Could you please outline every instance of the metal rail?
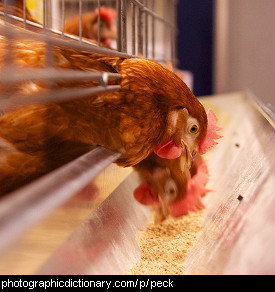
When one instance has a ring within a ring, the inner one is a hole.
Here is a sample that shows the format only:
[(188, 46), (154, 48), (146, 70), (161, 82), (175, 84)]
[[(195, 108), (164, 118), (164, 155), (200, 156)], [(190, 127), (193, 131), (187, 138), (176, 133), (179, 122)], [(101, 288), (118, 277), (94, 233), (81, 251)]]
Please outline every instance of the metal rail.
[(44, 93), (38, 93), (27, 96), (29, 97), (24, 99), (25, 95), (21, 95), (14, 97), (11, 99), (6, 98), (4, 99), (0, 99), (0, 110), (3, 111), (13, 110), (18, 107), (23, 105), (38, 104), (42, 104), (55, 102), (55, 103), (74, 99), (82, 98), (88, 96), (114, 91), (118, 91), (121, 89), (120, 85), (112, 85), (105, 87), (106, 86), (101, 86), (82, 88), (76, 88), (62, 89), (48, 92)]
[(137, 6), (143, 11), (148, 14), (152, 16), (157, 20), (158, 20), (162, 22), (168, 26), (176, 30), (176, 29), (175, 25), (167, 21), (158, 15), (153, 11), (152, 10), (147, 8), (146, 5), (142, 4), (140, 1), (136, 0), (128, 0)]
[(31, 80), (32, 81), (43, 80), (47, 82), (51, 85), (55, 81), (66, 81), (70, 80), (75, 81), (93, 80), (98, 81), (99, 85), (91, 87), (85, 88), (55, 89), (55, 91), (42, 92), (28, 95), (28, 98), (22, 98), (22, 96), (15, 96), (14, 98), (10, 99), (8, 95), (2, 95), (0, 99), (0, 107), (1, 111), (11, 110), (18, 106), (36, 103), (42, 103), (57, 102), (72, 99), (80, 98), (86, 96), (107, 92), (120, 90), (120, 85), (108, 85), (108, 80), (118, 80), (121, 78), (119, 73), (95, 72), (87, 72), (78, 70), (66, 69), (57, 69), (53, 67), (53, 53), (52, 55), (53, 46), (56, 46), (79, 49), (87, 51), (93, 53), (97, 53), (106, 55), (117, 56), (116, 52), (114, 51), (93, 45), (93, 46), (77, 42), (70, 42), (64, 39), (51, 36), (47, 34), (40, 34), (17, 28), (11, 25), (4, 25), (2, 28), (0, 25), (0, 33), (7, 38), (7, 43), (11, 51), (13, 50), (12, 42), (11, 44), (8, 39), (26, 38), (38, 40), (46, 44), (46, 56), (47, 68), (39, 69), (17, 68), (14, 64), (13, 55), (8, 53), (3, 67), (0, 72), (1, 79), (0, 82), (3, 86), (7, 86), (23, 81)]
[[(132, 57), (136, 57), (136, 49), (135, 51), (136, 40), (138, 43), (138, 53), (148, 57), (149, 31), (150, 29), (151, 36), (150, 40), (152, 49), (151, 58), (154, 59), (156, 54), (155, 50), (156, 48), (156, 35), (155, 31), (156, 27), (156, 20), (164, 26), (163, 30), (168, 29), (169, 33), (167, 34), (164, 30), (165, 36), (170, 38), (170, 48), (171, 46), (170, 57), (165, 55), (165, 61), (171, 61), (175, 66), (176, 62), (176, 52), (175, 48), (177, 29), (175, 25), (175, 5), (176, 1), (169, 1), (173, 7), (169, 13), (172, 20), (168, 21), (154, 12), (155, 6), (155, 0), (139, 0), (117, 0), (117, 11), (118, 15), (117, 20), (117, 28), (118, 32), (117, 39), (117, 51), (107, 49), (100, 46), (100, 30), (101, 16), (99, 7), (101, 6), (101, 0), (96, 0), (99, 13), (98, 22), (97, 46), (82, 37), (82, 18), (83, 12), (81, 0), (77, 0), (79, 3), (79, 36), (74, 36), (64, 32), (65, 16), (65, 1), (62, 0), (61, 17), (61, 26), (60, 30), (51, 28), (46, 25), (46, 9), (45, 0), (44, 1), (43, 20), (43, 24), (35, 23), (26, 19), (26, 8), (24, 5), (23, 16), (22, 18), (6, 13), (8, 11), (0, 12), (0, 15), (3, 15), (6, 22), (11, 18), (24, 23), (25, 28), (27, 23), (28, 25), (40, 28), (45, 32), (51, 32), (64, 38), (77, 40), (80, 45), (84, 43), (90, 46), (103, 49), (101, 52), (107, 55), (114, 55), (128, 58)], [(129, 18), (127, 15), (129, 13), (132, 23), (131, 35), (132, 43), (132, 49), (131, 54), (127, 53), (127, 25)], [(148, 24), (148, 15), (152, 18), (150, 28)], [(138, 30), (138, 38), (135, 37), (136, 25)], [(136, 11), (138, 14), (138, 18), (136, 22)], [(150, 1), (151, 8), (147, 8)], [(132, 9), (127, 9), (131, 6), (127, 4), (131, 4)], [(89, 49), (89, 46), (82, 49)], [(165, 44), (167, 47), (167, 43), (165, 39)], [(96, 52), (100, 52), (97, 49)]]
[(47, 70), (41, 69), (24, 69), (24, 75), (22, 75), (20, 71), (17, 71), (15, 66), (15, 68), (7, 68), (1, 71), (1, 76), (0, 83), (10, 83), (23, 81), (30, 80), (34, 81), (39, 80), (63, 80), (61, 81), (73, 80), (77, 81), (82, 80), (92, 80), (97, 81), (104, 86), (107, 86), (108, 80), (117, 80), (121, 78), (120, 74), (116, 73), (112, 73), (102, 72), (104, 73), (96, 72), (89, 72), (78, 70), (66, 69), (62, 69), (48, 68)]
[[(82, 41), (78, 43), (79, 37), (70, 34), (64, 33), (63, 36), (66, 38), (60, 38), (62, 35), (62, 32), (54, 29), (46, 28), (44, 33), (37, 33), (27, 30), (23, 30), (12, 25), (8, 23), (1, 25), (0, 21), (0, 35), (5, 36), (9, 38), (17, 38), (23, 39), (21, 38), (31, 39), (35, 40), (42, 41), (49, 44), (61, 46), (73, 49), (82, 50), (93, 53), (103, 54), (107, 56), (114, 57), (122, 57), (127, 58), (136, 57), (138, 56), (134, 56), (104, 47), (100, 47), (93, 43), (87, 40), (82, 39)], [(43, 29), (43, 26), (27, 20), (26, 23), (30, 24), (38, 28)], [(17, 20), (22, 21), (22, 19), (18, 17), (11, 15), (11, 17)], [(4, 13), (0, 11), (0, 15), (4, 15)], [(45, 32), (54, 33), (52, 34), (46, 34)]]
[(60, 168), (24, 187), (8, 195), (1, 200), (0, 209), (0, 253), (4, 251), (13, 241), (39, 220), (46, 216), (49, 212), (62, 204), (88, 184), (92, 179), (111, 163), (115, 161), (120, 155), (104, 148), (98, 147)]

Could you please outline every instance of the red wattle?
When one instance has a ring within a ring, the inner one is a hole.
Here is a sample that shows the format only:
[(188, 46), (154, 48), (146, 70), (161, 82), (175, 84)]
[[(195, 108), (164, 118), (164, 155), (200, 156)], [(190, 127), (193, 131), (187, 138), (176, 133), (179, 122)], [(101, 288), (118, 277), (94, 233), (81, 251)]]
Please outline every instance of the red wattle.
[(140, 203), (144, 205), (152, 205), (159, 202), (156, 194), (154, 192), (151, 187), (148, 183), (144, 183), (142, 184), (134, 190), (134, 196), (136, 200)]
[(175, 159), (179, 157), (181, 155), (182, 151), (182, 147), (177, 145), (174, 141), (173, 139), (172, 139), (159, 146), (155, 146), (153, 149), (154, 151), (159, 157), (167, 159)]

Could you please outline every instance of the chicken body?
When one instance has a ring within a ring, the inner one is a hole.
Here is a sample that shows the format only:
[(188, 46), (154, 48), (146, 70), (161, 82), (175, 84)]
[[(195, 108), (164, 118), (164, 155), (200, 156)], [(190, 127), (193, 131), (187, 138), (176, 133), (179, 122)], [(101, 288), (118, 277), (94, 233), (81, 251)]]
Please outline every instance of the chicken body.
[[(111, 47), (111, 41), (117, 39), (117, 33), (116, 29), (115, 22), (116, 13), (114, 9), (102, 6), (100, 9), (100, 28), (98, 25), (98, 20), (99, 14), (97, 9), (93, 12), (89, 12), (82, 14), (81, 24), (82, 26), (82, 37), (87, 38), (93, 40), (97, 40), (98, 36), (98, 32), (100, 31), (100, 40), (105, 47)], [(79, 14), (65, 21), (64, 32), (78, 36), (79, 36)]]
[[(0, 176), (1, 194), (8, 192), (56, 168), (93, 148), (97, 144), (123, 154), (115, 163), (125, 167), (135, 165), (145, 158), (154, 150), (158, 155), (169, 158), (179, 156), (183, 151), (186, 158), (186, 164), (190, 162), (206, 132), (207, 118), (204, 108), (191, 92), (182, 80), (173, 73), (154, 61), (136, 58), (128, 59), (113, 57), (109, 57), (71, 49), (55, 48), (54, 53), (54, 67), (62, 69), (67, 68), (88, 71), (116, 72), (121, 74), (121, 90), (117, 92), (110, 92), (69, 101), (44, 105), (33, 105), (21, 107), (6, 113), (0, 117)], [(20, 68), (45, 66), (45, 44), (30, 40), (17, 40), (13, 42), (15, 64)], [(15, 94), (24, 92), (28, 94), (51, 89), (38, 82), (26, 82), (18, 83), (14, 89)], [(88, 87), (95, 86), (95, 81), (75, 82), (56, 82), (56, 89), (75, 87)], [(0, 42), (0, 64), (2, 64), (7, 49), (4, 37)], [(196, 125), (197, 133), (192, 133), (192, 125)]]

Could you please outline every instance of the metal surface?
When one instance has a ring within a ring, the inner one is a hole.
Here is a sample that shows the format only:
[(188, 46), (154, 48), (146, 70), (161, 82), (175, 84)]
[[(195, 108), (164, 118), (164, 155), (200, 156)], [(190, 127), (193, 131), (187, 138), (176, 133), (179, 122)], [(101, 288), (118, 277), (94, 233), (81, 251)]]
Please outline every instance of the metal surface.
[[(27, 30), (23, 30), (14, 26), (8, 23), (4, 23), (0, 20), (0, 35), (12, 38), (16, 38), (20, 39), (21, 38), (31, 39), (41, 41), (62, 47), (80, 50), (84, 50), (88, 52), (102, 54), (108, 56), (120, 57), (124, 57), (129, 58), (134, 56), (107, 48), (99, 47), (93, 43), (87, 40), (82, 40), (82, 42), (74, 42), (79, 39), (76, 36), (64, 33), (65, 39), (59, 37), (62, 35), (60, 31), (52, 29), (47, 29), (45, 30), (54, 34), (43, 34), (42, 31), (40, 33), (36, 33), (32, 31)], [(35, 27), (41, 30), (42, 26), (40, 24), (30, 23)], [(14, 16), (15, 19), (21, 19)]]
[(0, 209), (0, 253), (4, 252), (7, 247), (18, 237), (39, 220), (40, 220), (55, 208), (56, 208), (82, 189), (99, 173), (107, 166), (116, 160), (121, 155), (99, 147), (80, 157), (75, 160), (28, 185), (10, 194), (1, 200)]
[(0, 101), (0, 111), (5, 111), (12, 110), (19, 106), (31, 104), (40, 104), (45, 103), (65, 101), (71, 99), (75, 99), (96, 94), (98, 94), (110, 91), (120, 91), (120, 85), (113, 85), (106, 88), (105, 86), (101, 86), (85, 88), (78, 89), (78, 88), (69, 89), (65, 89), (48, 93), (32, 94), (29, 98), (22, 101), (22, 97), (25, 97), (20, 95), (15, 97), (11, 100), (4, 99)]
[(135, 188), (138, 186), (139, 180), (136, 173), (132, 173), (84, 222), (78, 228), (59, 248), (40, 269), (38, 269), (37, 274), (76, 274), (81, 275), (85, 274), (98, 275), (124, 274), (130, 268), (134, 262), (140, 261), (140, 250), (137, 239), (137, 234), (138, 230), (144, 229), (150, 217), (150, 209), (138, 203), (134, 198), (132, 194)]
[(217, 114), (219, 119), (218, 123), (223, 129), (222, 134), (223, 138), (217, 146), (209, 154), (207, 161), (211, 177), (207, 188), (214, 190), (205, 199), (207, 210), (202, 232), (186, 261), (186, 274), (275, 274), (275, 219), (274, 215), (275, 201), (275, 158), (274, 154), (275, 144), (275, 132), (271, 120), (267, 120), (256, 104), (250, 93), (236, 93), (203, 100), (204, 105), (213, 109)]
[[(165, 63), (170, 62), (176, 65), (176, 54), (175, 49), (177, 29), (176, 26), (176, 5), (177, 1), (173, 0), (158, 0), (157, 5), (155, 4), (155, 0), (140, 1), (134, 0), (120, 0), (116, 1), (110, 1), (111, 7), (115, 7), (117, 11), (117, 23), (118, 29), (116, 51), (121, 53), (126, 52), (128, 56), (135, 56), (133, 44), (131, 45), (132, 49), (128, 49), (127, 40), (129, 31), (131, 43), (134, 41), (134, 47), (138, 42), (139, 53), (147, 57), (154, 59), (158, 55), (157, 59)], [(66, 3), (78, 3), (78, 11), (79, 19), (81, 19), (84, 12), (82, 1), (78, 0), (70, 1), (60, 0), (60, 17), (61, 21), (59, 29), (54, 28), (47, 24), (46, 19), (52, 16), (47, 14), (47, 7), (44, 0), (43, 19), (42, 24), (32, 22), (26, 18), (26, 11), (24, 5), (23, 14), (23, 18), (18, 17), (5, 11), (0, 13), (0, 15), (3, 15), (6, 22), (12, 22), (13, 19), (23, 23), (25, 28), (32, 29), (32, 27), (42, 29), (46, 32), (52, 32), (66, 38), (77, 40), (82, 44), (83, 42), (91, 45), (88, 40), (82, 38), (82, 21), (79, 22), (79, 37), (64, 33), (64, 26), (66, 15)], [(94, 3), (94, 8), (106, 3), (106, 1), (90, 0), (83, 3)], [(99, 28), (97, 39), (98, 46), (100, 46), (100, 30)], [(138, 31), (138, 39), (135, 38), (134, 26)], [(136, 11), (138, 14), (138, 22), (134, 24), (134, 20), (136, 16)], [(167, 49), (169, 47), (169, 53), (164, 54), (162, 51)], [(101, 21), (100, 13), (99, 11), (98, 25)], [(167, 43), (167, 35), (169, 35), (170, 43)], [(151, 52), (149, 55), (149, 45), (151, 48)], [(156, 42), (158, 45), (156, 51)], [(149, 26), (149, 19), (151, 23)]]
[[(81, 80), (92, 80), (99, 81), (102, 85), (107, 86), (108, 80), (116, 80), (121, 78), (119, 74), (115, 73), (104, 73), (96, 72), (98, 73), (81, 71), (80, 70), (60, 69), (49, 68), (48, 70), (38, 69), (24, 69), (24, 75), (21, 74), (13, 68), (7, 68), (6, 71), (4, 70), (1, 71), (1, 78), (0, 83), (7, 83), (18, 82), (26, 80), (30, 80), (34, 81), (41, 80), (67, 80), (65, 81), (72, 80), (78, 81)], [(9, 75), (10, 71), (13, 71), (13, 75)]]

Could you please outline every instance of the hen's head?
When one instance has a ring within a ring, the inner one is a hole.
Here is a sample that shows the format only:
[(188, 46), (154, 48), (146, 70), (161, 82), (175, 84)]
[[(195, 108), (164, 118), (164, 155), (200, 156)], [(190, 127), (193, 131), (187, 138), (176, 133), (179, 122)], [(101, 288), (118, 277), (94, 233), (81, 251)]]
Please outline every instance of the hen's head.
[(141, 58), (139, 59), (129, 59), (124, 61), (122, 65), (124, 68), (122, 75), (122, 88), (134, 92), (137, 99), (144, 96), (144, 101), (151, 100), (158, 109), (159, 117), (163, 117), (164, 125), (164, 129), (163, 134), (157, 142), (153, 150), (160, 158), (173, 159), (180, 157), (185, 157), (188, 168), (190, 168), (193, 160), (197, 153), (201, 153), (212, 147), (217, 137), (212, 132), (217, 130), (216, 126), (216, 121), (213, 117), (213, 112), (207, 115), (203, 106), (190, 90), (180, 77), (156, 62), (151, 60)]
[[(100, 6), (100, 27), (98, 26), (98, 22), (99, 12), (98, 7), (93, 13), (89, 12), (82, 14), (82, 37), (87, 38), (91, 40), (97, 40), (99, 29), (100, 31), (100, 40), (103, 45), (110, 47), (111, 41), (116, 39), (117, 37), (116, 24), (115, 26), (116, 11), (112, 8), (108, 8), (104, 6)], [(70, 34), (79, 35), (79, 14), (65, 21), (64, 31)]]
[(147, 177), (148, 181), (142, 184), (134, 190), (134, 195), (135, 199), (142, 204), (147, 205), (157, 205), (160, 213), (163, 215), (162, 218), (166, 218), (169, 214), (169, 207), (172, 203), (176, 201), (179, 193), (179, 189), (177, 183), (171, 175), (171, 170), (167, 167), (155, 167), (151, 173), (149, 177)]
[(169, 168), (165, 167), (156, 167), (153, 171), (152, 176), (152, 180), (151, 178), (150, 184), (154, 192), (158, 194), (158, 198), (168, 204), (174, 201), (178, 196), (178, 187), (176, 183), (176, 182), (171, 175), (171, 172)]
[[(174, 109), (168, 112), (166, 122), (167, 126), (167, 130), (162, 143), (154, 148), (154, 152), (159, 156), (163, 158), (170, 159), (174, 159), (180, 157), (185, 157), (186, 163), (188, 168), (190, 168), (194, 158), (198, 152), (200, 143), (205, 135), (207, 126), (207, 118), (203, 107), (198, 103), (194, 99), (193, 105), (184, 107), (179, 107), (178, 109)], [(198, 108), (194, 111), (192, 111), (192, 107)]]
[(151, 176), (146, 181), (134, 190), (134, 196), (139, 203), (146, 205), (151, 205), (158, 206), (157, 210), (163, 215), (159, 218), (165, 219), (169, 214), (175, 217), (181, 216), (186, 214), (190, 211), (196, 211), (204, 206), (201, 199), (209, 191), (205, 187), (209, 177), (207, 166), (201, 155), (197, 155), (190, 170), (185, 169), (183, 173), (177, 166), (177, 163), (170, 163), (172, 160), (156, 158), (156, 155), (152, 155), (156, 162), (161, 161), (161, 165), (157, 165), (151, 172)]
[[(101, 20), (100, 25), (100, 34), (102, 43), (109, 47), (111, 46), (111, 40), (116, 39), (117, 37), (117, 33), (115, 24), (116, 14), (116, 10), (112, 8), (104, 7), (106, 6), (101, 6), (100, 9), (100, 16)], [(98, 30), (98, 23), (99, 12), (98, 7), (95, 11), (94, 31), (95, 31), (97, 35)]]
[[(212, 110), (210, 108), (205, 116), (205, 110), (198, 106), (199, 111), (193, 113), (186, 108), (177, 111), (173, 111), (168, 114), (167, 124), (172, 129), (167, 132), (171, 137), (170, 139), (154, 148), (155, 153), (162, 158), (174, 159), (180, 156), (185, 155), (187, 167), (190, 168), (195, 157), (198, 153), (201, 155), (212, 149), (217, 143), (215, 140), (221, 138), (216, 132), (222, 129), (217, 126), (217, 118)], [(177, 126), (174, 126), (175, 122)]]

